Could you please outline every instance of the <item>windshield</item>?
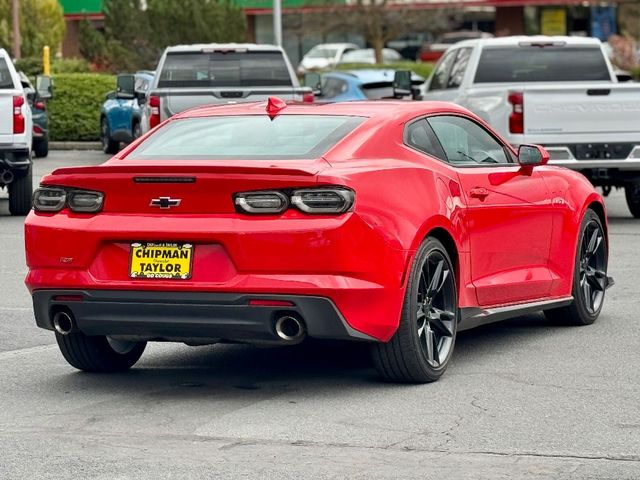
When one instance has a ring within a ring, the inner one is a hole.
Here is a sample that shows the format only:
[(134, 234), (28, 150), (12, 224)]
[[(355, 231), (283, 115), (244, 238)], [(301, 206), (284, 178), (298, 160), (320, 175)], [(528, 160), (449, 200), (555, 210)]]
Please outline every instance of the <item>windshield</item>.
[(277, 51), (263, 51), (225, 52), (207, 52), (169, 53), (166, 58), (159, 77), (158, 87), (162, 88), (171, 87), (235, 87), (258, 86), (292, 86), (292, 80), (282, 53)]
[(314, 115), (280, 115), (271, 120), (267, 115), (247, 115), (245, 116), (221, 116), (181, 119), (170, 122), (153, 134), (127, 156), (132, 159), (151, 160), (180, 159), (191, 160), (228, 159), (261, 160), (313, 159), (321, 156), (361, 123), (364, 117)]
[(511, 46), (509, 47), (483, 48), (475, 78), (475, 83), (485, 83), (516, 82), (520, 81), (531, 82), (590, 81), (610, 81), (611, 79), (604, 57), (599, 47), (535, 46)]
[(334, 59), (338, 51), (337, 48), (325, 47), (313, 47), (306, 55), (307, 58), (318, 59)]

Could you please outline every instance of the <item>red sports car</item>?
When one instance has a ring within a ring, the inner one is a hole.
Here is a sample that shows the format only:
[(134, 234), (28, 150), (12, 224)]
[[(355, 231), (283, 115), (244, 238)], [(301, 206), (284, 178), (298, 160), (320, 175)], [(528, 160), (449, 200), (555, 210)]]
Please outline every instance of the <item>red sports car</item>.
[(34, 195), (34, 210), (26, 220), (27, 285), (32, 294), (37, 325), (53, 331), (65, 360), (85, 371), (115, 371), (129, 368), (139, 359), (148, 341), (174, 341), (195, 345), (229, 342), (264, 344), (297, 344), (307, 337), (370, 342), (377, 370), (388, 380), (426, 383), (440, 378), (451, 358), (457, 331), (529, 312), (542, 311), (551, 319), (579, 325), (591, 324), (599, 315), (610, 279), (606, 274), (608, 251), (606, 214), (602, 198), (581, 174), (545, 165), (549, 156), (541, 147), (524, 145), (516, 152), (488, 126), (466, 109), (447, 103), (389, 101), (296, 106), (272, 98), (266, 103), (203, 107), (179, 113), (100, 166), (60, 169), (45, 177)]

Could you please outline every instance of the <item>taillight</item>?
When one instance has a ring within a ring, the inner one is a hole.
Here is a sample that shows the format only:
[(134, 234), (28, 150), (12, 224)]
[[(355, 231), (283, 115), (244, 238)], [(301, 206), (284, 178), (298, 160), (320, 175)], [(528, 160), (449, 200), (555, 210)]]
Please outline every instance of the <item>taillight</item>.
[(33, 206), (35, 211), (53, 213), (58, 212), (67, 207), (72, 211), (78, 213), (94, 213), (98, 212), (102, 209), (104, 198), (104, 194), (100, 192), (86, 190), (72, 189), (68, 189), (57, 187), (41, 187), (36, 189), (33, 195)]
[(302, 97), (302, 102), (305, 103), (314, 103), (315, 99), (315, 97), (313, 93), (311, 92), (306, 92), (308, 93), (304, 93)]
[(149, 117), (149, 127), (152, 128), (156, 127), (157, 125), (161, 123), (160, 112), (160, 96), (153, 95), (149, 97), (150, 116)]
[(39, 135), (43, 134), (44, 132), (40, 126), (34, 124), (33, 127), (33, 133)]
[(523, 93), (519, 92), (510, 92), (508, 96), (508, 101), (512, 106), (512, 112), (509, 117), (509, 132), (513, 134), (524, 134), (524, 100)]
[(22, 107), (24, 104), (24, 96), (13, 96), (13, 134), (21, 134), (25, 132), (25, 118), (22, 112)]
[(254, 192), (239, 193), (235, 195), (234, 203), (238, 209), (246, 213), (254, 213), (271, 214), (280, 213), (284, 211), (288, 208), (289, 204), (288, 198), (282, 193), (277, 191), (260, 191)]
[(348, 211), (352, 208), (355, 198), (355, 192), (345, 187), (318, 187), (316, 188), (298, 189), (290, 192), (270, 191), (259, 191), (238, 193), (234, 195), (234, 202), (238, 211), (242, 213), (261, 214), (275, 214), (284, 212), (291, 206), (307, 214), (340, 214)]
[(36, 101), (34, 104), (34, 108), (45, 111), (46, 110), (46, 106), (45, 102), (41, 101)]
[(306, 213), (335, 213), (333, 214), (343, 213), (349, 210), (353, 204), (355, 195), (352, 190), (340, 188), (314, 188), (310, 189), (298, 190), (294, 191), (291, 197), (291, 203), (300, 210)]

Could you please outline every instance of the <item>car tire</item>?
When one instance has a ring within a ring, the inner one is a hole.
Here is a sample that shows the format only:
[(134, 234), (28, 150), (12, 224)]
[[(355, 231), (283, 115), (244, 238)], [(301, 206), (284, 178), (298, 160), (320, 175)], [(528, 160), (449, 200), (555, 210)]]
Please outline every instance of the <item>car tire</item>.
[(581, 224), (574, 267), (572, 293), (574, 300), (567, 306), (543, 311), (546, 318), (554, 323), (580, 326), (589, 325), (595, 322), (601, 311), (608, 282), (607, 272), (608, 252), (607, 238), (604, 232), (601, 220), (593, 210), (587, 209)]
[(133, 123), (132, 130), (132, 137), (133, 141), (137, 140), (142, 134), (142, 132), (141, 125), (139, 121), (137, 121)]
[(627, 204), (630, 211), (634, 218), (640, 218), (640, 182), (635, 182), (626, 186), (625, 187), (625, 195)]
[(30, 166), (26, 174), (22, 176), (16, 175), (13, 181), (8, 185), (9, 201), (9, 210), (12, 216), (23, 216), (28, 214), (32, 207), (32, 197), (33, 193), (32, 180), (32, 171)]
[(111, 138), (110, 129), (107, 119), (104, 116), (101, 120), (101, 141), (104, 153), (111, 154), (116, 154), (119, 150), (120, 142), (115, 141)]
[(44, 158), (48, 156), (49, 148), (49, 142), (47, 137), (33, 141), (33, 150), (35, 157), (40, 158)]
[(454, 347), (459, 317), (458, 299), (455, 272), (449, 254), (441, 242), (429, 236), (421, 245), (416, 254), (406, 290), (398, 329), (389, 341), (372, 345), (372, 354), (374, 363), (381, 376), (388, 381), (408, 383), (424, 383), (436, 381), (446, 370)]
[(145, 350), (146, 342), (125, 342), (112, 340), (105, 336), (88, 336), (79, 331), (65, 335), (55, 332), (57, 342), (62, 355), (70, 365), (80, 370), (97, 373), (103, 373), (123, 371), (132, 367), (139, 359)]

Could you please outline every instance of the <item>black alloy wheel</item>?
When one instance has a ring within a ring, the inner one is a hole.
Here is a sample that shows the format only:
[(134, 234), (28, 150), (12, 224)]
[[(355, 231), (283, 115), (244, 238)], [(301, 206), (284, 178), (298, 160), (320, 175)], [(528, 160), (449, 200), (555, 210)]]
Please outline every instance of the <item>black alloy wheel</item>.
[(422, 244), (416, 254), (406, 290), (403, 308), (398, 328), (389, 342), (372, 344), (372, 353), (375, 366), (383, 378), (390, 381), (412, 383), (423, 383), (435, 381), (444, 373), (453, 352), (459, 318), (455, 272), (449, 254), (441, 242), (434, 238), (428, 237)]
[(592, 219), (587, 224), (585, 228), (581, 243), (579, 262), (579, 285), (582, 293), (581, 300), (586, 310), (592, 315), (597, 313), (601, 310), (605, 292), (607, 285), (607, 279), (606, 270), (607, 266), (606, 249), (604, 233), (599, 222)]
[(546, 317), (556, 323), (575, 325), (590, 325), (597, 319), (602, 309), (606, 290), (610, 284), (610, 280), (607, 274), (608, 252), (607, 238), (601, 220), (593, 210), (588, 209), (582, 221), (575, 259), (572, 291), (573, 301), (567, 306), (543, 311)]

